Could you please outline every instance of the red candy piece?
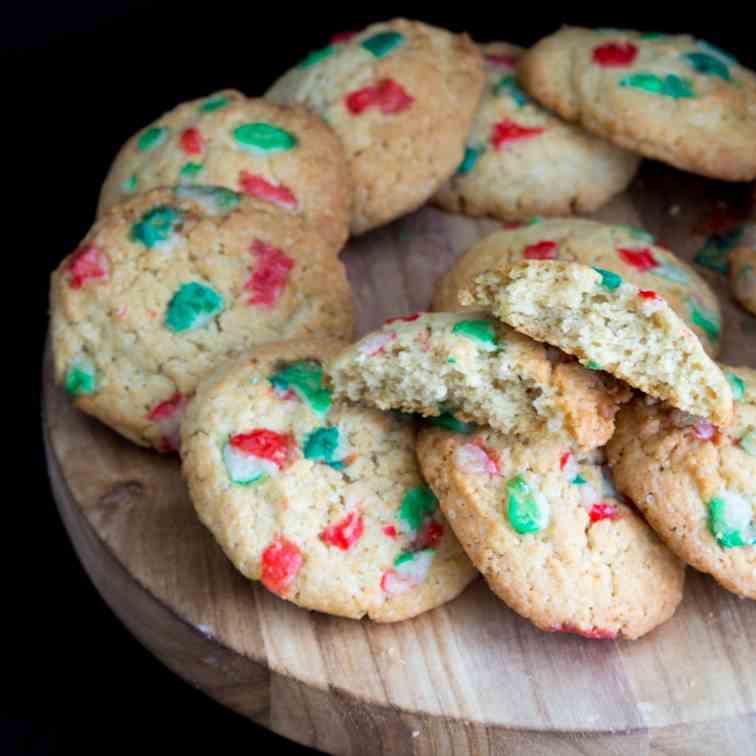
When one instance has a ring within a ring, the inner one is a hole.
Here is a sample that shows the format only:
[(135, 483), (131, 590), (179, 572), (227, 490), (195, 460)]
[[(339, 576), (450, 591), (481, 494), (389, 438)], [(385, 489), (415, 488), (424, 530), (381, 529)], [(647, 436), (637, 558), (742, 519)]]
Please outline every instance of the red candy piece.
[(180, 145), (182, 150), (188, 155), (198, 155), (202, 153), (204, 145), (203, 139), (201, 133), (195, 128), (188, 128), (181, 133), (180, 138)]
[(436, 545), (443, 535), (444, 530), (442, 524), (432, 519), (428, 519), (421, 528), (413, 542), (411, 547), (413, 551), (432, 548)]
[(615, 631), (595, 627), (589, 630), (584, 630), (574, 625), (567, 623), (563, 623), (546, 629), (549, 632), (566, 632), (576, 634), (583, 637), (593, 639), (615, 639), (618, 633)]
[(327, 544), (335, 546), (346, 551), (359, 540), (363, 533), (364, 529), (364, 524), (361, 516), (357, 511), (353, 511), (348, 514), (340, 521), (325, 528), (320, 535), (320, 539)]
[(528, 127), (522, 126), (511, 120), (506, 118), (494, 125), (491, 134), (490, 141), (496, 149), (508, 143), (533, 137), (539, 135), (546, 130), (542, 127)]
[(659, 298), (656, 292), (649, 290), (639, 290), (639, 296), (644, 299), (655, 300)]
[(390, 324), (398, 321), (411, 322), (416, 320), (423, 314), (421, 310), (417, 312), (406, 316), (399, 316), (391, 318), (386, 320), (384, 324)]
[(571, 452), (568, 451), (563, 454), (560, 458), (560, 470), (562, 470), (563, 471), (569, 460), (571, 456)]
[(70, 272), (69, 286), (73, 289), (79, 289), (88, 281), (92, 279), (103, 279), (108, 277), (109, 263), (108, 258), (102, 250), (93, 245), (84, 245), (76, 250), (66, 264), (66, 270)]
[(633, 44), (629, 42), (625, 43), (611, 42), (603, 45), (598, 46), (593, 49), (592, 57), (594, 62), (602, 66), (609, 67), (620, 67), (630, 65), (635, 59), (639, 49)]
[(296, 198), (289, 188), (282, 184), (278, 185), (271, 183), (261, 176), (252, 174), (245, 170), (241, 170), (239, 178), (239, 183), (240, 187), (247, 195), (270, 202), (285, 209), (294, 210), (299, 206)]
[(346, 96), (345, 101), (346, 106), (352, 114), (358, 115), (370, 107), (376, 107), (384, 114), (395, 114), (403, 111), (410, 107), (414, 100), (400, 84), (391, 79), (384, 79), (375, 84), (355, 91)]
[(521, 222), (502, 222), (502, 227), (506, 230), (512, 230), (520, 228), (524, 226), (525, 224)]
[(398, 538), (398, 533), (396, 527), (392, 525), (388, 525), (383, 528), (383, 533), (387, 536), (391, 538)]
[(256, 429), (250, 432), (236, 435), (230, 438), (229, 442), (232, 447), (242, 452), (274, 463), (279, 469), (288, 462), (291, 451), (295, 445), (294, 439), (289, 435), (266, 429)]
[(597, 522), (606, 519), (616, 519), (619, 515), (617, 508), (613, 505), (607, 502), (598, 502), (592, 506), (589, 512), (589, 515), (591, 522)]
[(486, 61), (494, 65), (503, 65), (509, 67), (515, 67), (517, 58), (515, 55), (499, 53), (495, 54), (491, 53), (485, 55)]
[(651, 250), (647, 248), (637, 250), (624, 248), (620, 248), (618, 252), (620, 259), (640, 272), (646, 272), (659, 267), (659, 263), (655, 258)]
[(147, 420), (155, 421), (172, 416), (183, 402), (183, 395), (179, 392), (177, 392), (168, 399), (161, 402), (154, 407), (150, 411), (147, 416)]
[(243, 288), (252, 292), (248, 301), (249, 305), (271, 306), (276, 303), (287, 282), (289, 272), (294, 266), (294, 261), (278, 249), (259, 240), (255, 240), (252, 245), (251, 250), (257, 259), (256, 268)]
[(330, 40), (331, 44), (339, 44), (347, 42), (359, 33), (355, 31), (347, 31), (333, 34)]
[(287, 540), (283, 536), (279, 536), (266, 547), (261, 556), (262, 566), (261, 580), (268, 589), (279, 594), (284, 593), (289, 586), (303, 564), (304, 558), (299, 548), (293, 543)]
[(558, 258), (557, 243), (552, 241), (541, 241), (527, 246), (523, 252), (523, 258), (530, 260), (553, 260)]

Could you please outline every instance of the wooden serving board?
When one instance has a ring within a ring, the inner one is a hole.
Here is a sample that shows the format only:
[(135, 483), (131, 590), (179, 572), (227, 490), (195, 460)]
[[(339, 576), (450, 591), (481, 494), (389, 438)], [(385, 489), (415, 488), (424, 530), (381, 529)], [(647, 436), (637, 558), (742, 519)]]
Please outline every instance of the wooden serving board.
[[(392, 625), (340, 619), (296, 608), (238, 574), (194, 514), (176, 460), (139, 449), (76, 410), (51, 380), (49, 353), (45, 361), (44, 424), (50, 474), (62, 517), (82, 561), (105, 600), (131, 631), (173, 671), (221, 702), (282, 735), (330, 753), (355, 754), (663, 754), (754, 753), (756, 737), (756, 602), (739, 600), (707, 577), (689, 569), (684, 601), (672, 621), (636, 642), (590, 641), (575, 636), (540, 632), (497, 600), (480, 579), (453, 602), (410, 621)], [(354, 288), (361, 334), (391, 316), (427, 308), (434, 281), (468, 245), (498, 224), (462, 218), (427, 208), (350, 244), (343, 254)], [(726, 187), (649, 165), (630, 191), (594, 217), (642, 226), (689, 259), (712, 231), (721, 231), (746, 201), (747, 187)], [(705, 272), (721, 295), (724, 312), (724, 361), (756, 366), (756, 320), (729, 301), (724, 275)]]

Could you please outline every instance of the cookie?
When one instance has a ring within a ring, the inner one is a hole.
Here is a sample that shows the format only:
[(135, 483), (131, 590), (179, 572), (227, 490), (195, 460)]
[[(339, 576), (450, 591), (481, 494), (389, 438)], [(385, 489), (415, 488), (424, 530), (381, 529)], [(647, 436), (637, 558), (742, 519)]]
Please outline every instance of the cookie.
[(692, 36), (566, 27), (540, 41), (523, 55), (519, 71), (524, 88), (537, 100), (567, 120), (576, 122), (591, 132), (625, 148), (691, 172), (731, 181), (747, 181), (756, 178), (756, 75), (727, 54)]
[(163, 186), (218, 185), (250, 196), (301, 216), (339, 248), (347, 238), (351, 198), (350, 174), (343, 148), (336, 134), (305, 108), (279, 106), (262, 99), (251, 99), (234, 90), (225, 90), (204, 98), (181, 104), (129, 139), (118, 153), (101, 190), (98, 215), (135, 194)]
[(604, 467), (600, 450), (581, 455), (555, 437), (513, 437), (486, 429), (467, 436), (438, 429), (424, 429), (418, 437), (418, 455), (422, 469), (463, 547), (494, 593), (511, 608), (543, 630), (571, 632), (590, 638), (639, 638), (672, 616), (683, 595), (684, 568), (636, 513), (619, 498)]
[(384, 409), (396, 409), (444, 420), (451, 414), (457, 421), (484, 424), (505, 432), (536, 434), (554, 433), (572, 438), (578, 446), (589, 449), (603, 445), (613, 434), (613, 419), (621, 403), (630, 399), (630, 392), (605, 374), (583, 368), (572, 358), (522, 335), (508, 326), (480, 313), (418, 313), (393, 320), (344, 350), (328, 363), (328, 371), (335, 396)]
[(56, 381), (64, 386), (80, 409), (93, 415), (134, 442), (167, 451), (176, 449), (180, 415), (202, 376), (224, 359), (238, 354), (258, 343), (298, 337), (329, 335), (351, 338), (354, 326), (350, 286), (333, 244), (324, 240), (299, 217), (269, 203), (247, 197), (224, 188), (196, 186), (152, 190), (113, 207), (98, 220), (77, 249), (62, 262), (51, 278), (52, 343)]
[(481, 101), (468, 139), (464, 157), (453, 177), (435, 194), (434, 203), (443, 209), (472, 216), (491, 216), (507, 221), (526, 219), (534, 215), (565, 215), (596, 210), (626, 188), (634, 176), (640, 161), (637, 156), (560, 119), (533, 101), (519, 85), (516, 72), (517, 61), (523, 49), (502, 42), (482, 46), (487, 76)]
[(448, 179), (463, 159), (465, 144), (483, 86), (484, 75), (481, 54), (468, 37), (414, 21), (399, 19), (375, 24), (354, 35), (339, 35), (329, 46), (314, 52), (274, 83), (266, 96), (276, 103), (307, 105), (331, 125), (344, 143), (351, 168), (354, 194), (351, 228), (356, 235), (386, 223), (421, 206)]
[(199, 388), (182, 423), (182, 467), (196, 511), (237, 569), (251, 580), (260, 580), (267, 589), (302, 607), (351, 618), (367, 617), (382, 622), (400, 621), (445, 603), (459, 594), (477, 575), (438, 508), (437, 501), (421, 477), (415, 454), (415, 430), (411, 419), (335, 401), (325, 383), (321, 361), (344, 345), (334, 341), (310, 339), (265, 345), (215, 371)]
[(475, 277), (471, 290), (461, 292), (460, 301), (464, 304), (475, 303), (532, 338), (551, 344), (576, 357), (587, 367), (606, 371), (652, 396), (666, 400), (678, 408), (720, 424), (728, 423), (732, 414), (732, 400), (728, 385), (720, 369), (707, 355), (695, 335), (656, 292), (639, 288), (612, 271), (562, 261), (525, 261), (506, 268), (482, 273)]
[(641, 289), (656, 291), (699, 338), (705, 350), (715, 358), (720, 351), (721, 313), (717, 297), (704, 279), (690, 265), (656, 244), (654, 237), (643, 229), (627, 226), (606, 224), (584, 219), (543, 219), (536, 218), (521, 226), (495, 232), (483, 238), (465, 253), (436, 285), (432, 307), (438, 311), (460, 310), (458, 295), (477, 274), (489, 269), (498, 269), (522, 260), (560, 260), (576, 262), (609, 270)]
[(739, 247), (730, 253), (729, 264), (729, 271), (731, 292), (736, 300), (747, 310), (756, 315), (756, 247)]
[(619, 489), (630, 496), (665, 543), (683, 560), (697, 569), (710, 574), (724, 587), (741, 596), (756, 599), (756, 371), (749, 368), (722, 366), (730, 383), (734, 400), (734, 414), (731, 422), (718, 428), (659, 403), (637, 398), (620, 412), (616, 434), (606, 448)]

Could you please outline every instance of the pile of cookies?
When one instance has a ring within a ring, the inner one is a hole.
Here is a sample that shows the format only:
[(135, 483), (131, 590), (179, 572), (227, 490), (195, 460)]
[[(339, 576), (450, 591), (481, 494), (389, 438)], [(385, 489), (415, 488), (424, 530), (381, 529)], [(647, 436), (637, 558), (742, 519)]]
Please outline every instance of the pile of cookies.
[[(643, 155), (706, 176), (735, 181), (756, 180), (756, 76), (723, 52), (689, 36), (564, 28), (525, 51), (505, 42), (476, 46), (468, 37), (402, 18), (333, 37), (254, 100), (230, 89), (178, 106), (130, 139), (118, 154), (101, 191), (97, 220), (83, 241), (51, 276), (51, 330), (56, 377), (78, 406), (135, 443), (163, 452), (179, 452), (195, 510), (237, 569), (283, 598), (309, 609), (384, 622), (406, 619), (455, 598), (479, 573), (506, 604), (544, 630), (573, 632), (591, 638), (638, 638), (669, 618), (681, 601), (686, 563), (710, 574), (731, 592), (756, 599), (756, 370), (717, 364), (721, 316), (717, 298), (700, 274), (642, 229), (573, 217), (599, 209), (631, 183)], [(400, 314), (356, 342), (352, 293), (339, 252), (348, 240), (430, 203), (450, 212), (499, 219), (504, 227), (478, 241), (437, 283), (430, 313)], [(734, 297), (756, 313), (756, 232), (729, 256)]]

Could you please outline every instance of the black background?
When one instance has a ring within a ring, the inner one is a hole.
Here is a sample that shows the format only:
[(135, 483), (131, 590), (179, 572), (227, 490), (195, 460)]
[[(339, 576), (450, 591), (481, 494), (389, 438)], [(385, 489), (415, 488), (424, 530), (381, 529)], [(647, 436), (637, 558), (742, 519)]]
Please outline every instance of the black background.
[(207, 2), (202, 5), (111, 1), (97, 5), (44, 2), (3, 8), (1, 72), (4, 92), (2, 115), (2, 252), (5, 259), (2, 301), (5, 308), (5, 464), (2, 529), (3, 591), (0, 754), (74, 753), (81, 754), (215, 752), (241, 748), (251, 753), (276, 752), (312, 753), (270, 734), (226, 710), (164, 669), (115, 619), (91, 585), (68, 542), (49, 491), (41, 445), (39, 414), (39, 369), (47, 318), (47, 284), (50, 271), (76, 246), (92, 222), (99, 187), (116, 150), (125, 139), (177, 103), (231, 86), (254, 96), (311, 49), (323, 46), (333, 32), (360, 28), (373, 21), (404, 15), (469, 33), (481, 41), (502, 39), (527, 45), (565, 23), (695, 33), (754, 65), (753, 26), (732, 14), (732, 5), (701, 4), (700, 10), (620, 4), (594, 8), (577, 5), (559, 15), (534, 2), (439, 4), (426, 8), (414, 3), (351, 4), (351, 10), (314, 2), (305, 9), (284, 0), (235, 4)]

